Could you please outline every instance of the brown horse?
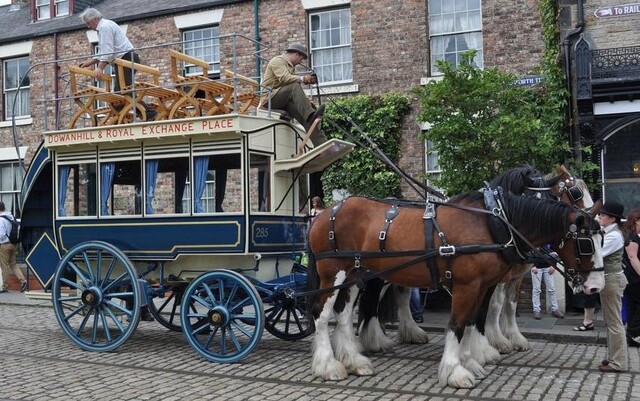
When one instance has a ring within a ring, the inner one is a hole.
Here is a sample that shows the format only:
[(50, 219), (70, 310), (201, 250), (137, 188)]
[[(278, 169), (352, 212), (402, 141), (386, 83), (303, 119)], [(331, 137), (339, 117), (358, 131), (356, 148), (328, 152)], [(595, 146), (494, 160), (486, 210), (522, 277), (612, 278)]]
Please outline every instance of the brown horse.
[[(364, 351), (390, 351), (395, 343), (385, 335), (381, 327), (382, 323), (398, 320), (397, 340), (402, 343), (428, 343), (427, 333), (418, 326), (412, 318), (409, 306), (410, 293), (404, 287), (394, 286), (387, 290), (379, 305), (378, 301), (383, 285), (380, 279), (367, 282), (360, 297), (359, 318), (359, 338)], [(531, 269), (529, 264), (517, 264), (512, 267), (502, 283), (498, 284), (490, 297), (485, 318), (481, 315), (478, 325), (487, 338), (479, 338), (478, 347), (484, 355), (478, 358), (479, 365), (498, 361), (501, 353), (508, 353), (514, 350), (524, 351), (530, 349), (529, 341), (520, 333), (516, 321), (516, 311), (520, 286), (525, 274)], [(567, 204), (583, 209), (593, 207), (593, 202), (586, 186), (582, 180), (575, 179), (571, 173), (562, 165), (557, 166), (558, 175), (544, 177), (530, 166), (525, 165), (507, 171), (491, 181), (490, 187), (501, 186), (504, 190), (517, 194), (546, 199), (558, 199)], [(478, 369), (478, 374), (482, 376), (482, 371)]]
[[(474, 375), (465, 367), (477, 365), (461, 342), (466, 325), (472, 323), (489, 288), (499, 283), (508, 272), (512, 263), (505, 260), (499, 250), (517, 245), (525, 252), (531, 247), (551, 242), (566, 267), (578, 271), (587, 294), (601, 290), (603, 283), (600, 228), (591, 217), (560, 202), (503, 194), (501, 208), (494, 208), (495, 214), (501, 209), (516, 234), (510, 245), (494, 243), (482, 192), (475, 192), (459, 196), (438, 208), (436, 218), (441, 235), (432, 234), (436, 250), (426, 250), (423, 223), (423, 209), (400, 206), (388, 229), (384, 253), (380, 252), (380, 229), (388, 218), (390, 204), (362, 198), (350, 198), (320, 215), (311, 228), (309, 235), (310, 257), (309, 284), (322, 291), (311, 305), (316, 327), (312, 369), (314, 375), (329, 380), (342, 380), (350, 373), (368, 375), (373, 373), (371, 361), (360, 353), (352, 328), (351, 316), (356, 293), (354, 284), (362, 272), (380, 272), (387, 281), (405, 286), (431, 287), (433, 283), (424, 262), (427, 257), (436, 256), (441, 278), (451, 273), (451, 285), (453, 293), (451, 318), (439, 374), (441, 384), (461, 388), (474, 386)], [(337, 321), (331, 342), (328, 329), (329, 320), (335, 312)], [(578, 252), (589, 247), (592, 252)]]

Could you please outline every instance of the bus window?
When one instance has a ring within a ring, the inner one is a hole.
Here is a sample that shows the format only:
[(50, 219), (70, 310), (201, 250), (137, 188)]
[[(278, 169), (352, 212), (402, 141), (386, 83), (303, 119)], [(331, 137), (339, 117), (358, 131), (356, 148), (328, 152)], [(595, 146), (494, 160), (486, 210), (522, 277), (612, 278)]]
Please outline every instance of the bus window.
[(149, 215), (154, 214), (179, 214), (190, 213), (189, 204), (184, 205), (183, 198), (189, 174), (189, 161), (188, 157), (180, 157), (176, 158), (147, 159), (145, 165), (146, 169), (145, 174), (145, 214)]
[(84, 163), (80, 164), (60, 165), (58, 169), (59, 190), (58, 193), (58, 216), (62, 217), (67, 216), (96, 216), (96, 167), (95, 163)]
[[(194, 157), (194, 181), (196, 184), (193, 189), (194, 193), (194, 213), (233, 212), (242, 212), (242, 177), (240, 165), (240, 154), (234, 153), (232, 154), (216, 154)], [(184, 200), (188, 200), (187, 195)]]
[(136, 160), (130, 161), (122, 161), (106, 162), (100, 163), (100, 213), (102, 216), (111, 215), (141, 215), (142, 198), (141, 175), (140, 161)]
[(271, 212), (270, 185), (270, 156), (252, 153), (250, 155), (249, 187), (250, 203), (250, 212)]

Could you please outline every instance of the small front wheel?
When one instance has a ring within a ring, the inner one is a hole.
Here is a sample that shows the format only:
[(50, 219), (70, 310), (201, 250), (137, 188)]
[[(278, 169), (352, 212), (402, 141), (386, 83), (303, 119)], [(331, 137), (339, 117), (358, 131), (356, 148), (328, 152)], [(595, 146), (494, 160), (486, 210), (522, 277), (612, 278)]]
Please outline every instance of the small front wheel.
[(252, 284), (243, 276), (238, 273), (228, 270), (217, 270), (203, 274), (191, 282), (184, 293), (180, 310), (182, 329), (187, 340), (194, 349), (204, 358), (212, 362), (227, 363), (239, 361), (248, 355), (257, 345), (261, 338), (264, 327), (264, 310), (261, 298)]

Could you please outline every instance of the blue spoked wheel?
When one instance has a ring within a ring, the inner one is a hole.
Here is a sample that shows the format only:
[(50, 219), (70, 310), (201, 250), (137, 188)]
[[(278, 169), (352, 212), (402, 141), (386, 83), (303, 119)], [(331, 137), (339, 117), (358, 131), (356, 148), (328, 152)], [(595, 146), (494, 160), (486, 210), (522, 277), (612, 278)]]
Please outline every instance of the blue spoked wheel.
[(202, 357), (212, 362), (225, 363), (230, 363), (238, 361), (247, 356), (259, 343), (264, 327), (264, 311), (262, 301), (254, 286), (243, 276), (233, 271), (227, 270), (217, 270), (203, 274), (191, 282), (185, 291), (180, 312), (183, 333), (190, 344)]
[(90, 241), (78, 245), (70, 249), (58, 265), (52, 284), (52, 299), (56, 317), (65, 334), (75, 343), (85, 350), (103, 352), (115, 349), (124, 343), (133, 333), (139, 322), (142, 291), (141, 291), (136, 269), (126, 255), (116, 247), (108, 243), (99, 241)]

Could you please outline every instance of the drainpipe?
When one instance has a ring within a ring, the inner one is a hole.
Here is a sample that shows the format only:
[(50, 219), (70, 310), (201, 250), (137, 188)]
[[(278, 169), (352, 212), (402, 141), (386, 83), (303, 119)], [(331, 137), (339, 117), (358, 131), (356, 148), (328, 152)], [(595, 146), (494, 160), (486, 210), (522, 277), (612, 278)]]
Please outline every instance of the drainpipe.
[[(55, 123), (55, 129), (58, 130), (59, 128), (59, 113), (60, 109), (59, 98), (59, 72), (60, 68), (57, 62), (53, 64), (54, 72), (54, 83), (55, 105), (54, 109)], [(54, 32), (53, 38), (54, 42), (54, 60), (58, 60), (59, 51), (58, 46), (59, 43), (58, 38), (58, 33)]]
[(255, 34), (254, 34), (256, 53), (256, 76), (260, 82), (261, 74), (261, 53), (260, 42), (261, 40), (259, 30), (259, 0), (254, 0), (254, 30)]
[(573, 118), (574, 114), (574, 101), (572, 89), (571, 56), (570, 58), (571, 47), (574, 38), (583, 32), (584, 26), (584, 11), (583, 0), (577, 0), (577, 13), (578, 21), (575, 27), (567, 32), (563, 41), (565, 67), (568, 93), (569, 99), (566, 118), (569, 123), (569, 133), (570, 145), (572, 153), (572, 157), (576, 160), (581, 161), (581, 153), (579, 149), (580, 142), (579, 138), (579, 134), (576, 123)]

